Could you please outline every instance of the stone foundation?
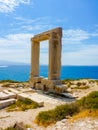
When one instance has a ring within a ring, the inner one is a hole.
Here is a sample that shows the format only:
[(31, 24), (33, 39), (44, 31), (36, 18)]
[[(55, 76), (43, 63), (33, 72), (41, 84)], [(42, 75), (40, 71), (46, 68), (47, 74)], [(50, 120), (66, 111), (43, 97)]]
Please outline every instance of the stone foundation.
[(59, 80), (49, 80), (48, 78), (36, 77), (34, 78), (33, 78), (31, 83), (31, 87), (37, 90), (47, 91), (51, 91), (57, 93), (64, 93), (66, 90), (66, 86), (61, 84), (61, 81)]

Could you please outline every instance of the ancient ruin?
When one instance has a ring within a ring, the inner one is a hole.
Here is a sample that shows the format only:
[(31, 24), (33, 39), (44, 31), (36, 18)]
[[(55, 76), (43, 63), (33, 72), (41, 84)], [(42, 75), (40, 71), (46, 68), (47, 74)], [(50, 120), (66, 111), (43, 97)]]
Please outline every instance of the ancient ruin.
[[(50, 91), (58, 93), (63, 93), (65, 91), (65, 87), (61, 84), (60, 76), (61, 62), (61, 57), (62, 41), (62, 28), (58, 27), (60, 28), (55, 28), (55, 29), (44, 32), (40, 34), (36, 35), (32, 38), (31, 39), (32, 44), (31, 45), (31, 66), (30, 79), (30, 83), (32, 87), (39, 90)], [(44, 78), (39, 75), (39, 65), (40, 49), (40, 42), (45, 40), (49, 40), (49, 62), (48, 69), (49, 67), (48, 71), (49, 70), (48, 74), (48, 78)]]

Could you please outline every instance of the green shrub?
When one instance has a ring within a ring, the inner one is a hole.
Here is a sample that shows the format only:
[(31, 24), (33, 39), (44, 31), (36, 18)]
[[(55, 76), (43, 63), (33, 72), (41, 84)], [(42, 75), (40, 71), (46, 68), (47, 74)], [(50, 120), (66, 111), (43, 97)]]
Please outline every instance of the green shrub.
[(59, 120), (63, 119), (67, 116), (70, 115), (71, 116), (77, 112), (78, 112), (78, 108), (76, 104), (72, 103), (73, 104), (68, 104), (57, 106), (54, 111), (55, 116), (55, 120)]
[(81, 82), (77, 82), (77, 86), (81, 86), (83, 84)]
[(90, 93), (87, 97), (88, 98), (98, 98), (98, 91), (94, 91)]
[(62, 84), (68, 83), (72, 81), (74, 81), (74, 79), (63, 79), (62, 82)]
[(55, 111), (51, 110), (48, 110), (50, 111), (46, 111), (40, 112), (36, 118), (36, 122), (37, 124), (46, 126), (50, 124), (55, 122), (54, 117), (53, 119), (54, 113), (53, 112)]
[(88, 86), (75, 86), (74, 89), (88, 89), (90, 87)]
[(84, 97), (76, 102), (77, 104), (80, 108), (81, 109), (98, 109), (98, 91), (95, 91), (91, 92), (88, 96)]
[(58, 106), (54, 109), (52, 110), (40, 112), (36, 118), (36, 122), (37, 124), (46, 126), (50, 124), (60, 120), (66, 118), (66, 116), (70, 115), (71, 116), (79, 111), (78, 107), (73, 103), (71, 104), (67, 104)]

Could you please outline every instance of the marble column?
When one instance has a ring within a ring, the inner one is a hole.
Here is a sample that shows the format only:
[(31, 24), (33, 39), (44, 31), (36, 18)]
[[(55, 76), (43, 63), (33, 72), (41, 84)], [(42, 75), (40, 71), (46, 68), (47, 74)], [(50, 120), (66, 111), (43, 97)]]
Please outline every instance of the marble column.
[(49, 40), (49, 70), (48, 79), (51, 80), (59, 80), (60, 78), (60, 74), (61, 60), (61, 36), (60, 36), (55, 33), (51, 33)]
[(39, 77), (39, 61), (40, 49), (40, 45), (39, 41), (36, 41), (32, 39), (31, 42), (32, 40), (31, 47), (31, 79), (35, 77)]

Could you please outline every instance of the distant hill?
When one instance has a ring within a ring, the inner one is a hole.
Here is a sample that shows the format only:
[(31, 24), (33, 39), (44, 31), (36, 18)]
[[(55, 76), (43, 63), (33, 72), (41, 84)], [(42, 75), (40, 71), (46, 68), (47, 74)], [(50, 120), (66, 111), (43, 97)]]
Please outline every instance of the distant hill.
[(26, 63), (14, 62), (10, 61), (0, 60), (0, 66), (4, 66), (13, 65), (29, 65), (29, 62), (28, 64)]

